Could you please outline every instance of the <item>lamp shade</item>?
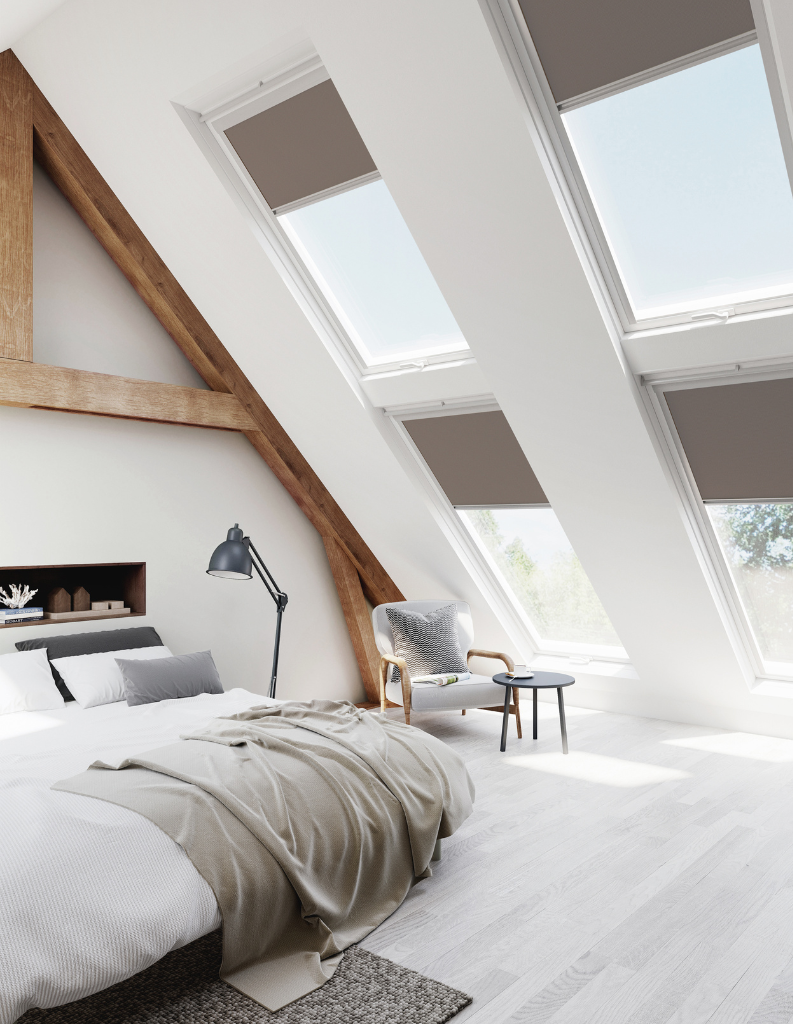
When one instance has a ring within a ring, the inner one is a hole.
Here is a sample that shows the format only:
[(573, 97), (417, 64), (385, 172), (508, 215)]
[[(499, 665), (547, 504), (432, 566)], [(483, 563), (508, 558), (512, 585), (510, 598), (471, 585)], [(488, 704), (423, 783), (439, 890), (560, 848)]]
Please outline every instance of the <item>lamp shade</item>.
[(228, 532), (227, 539), (216, 548), (211, 557), (207, 573), (217, 577), (233, 579), (252, 579), (252, 558), (248, 547), (243, 541), (243, 532), (236, 523)]

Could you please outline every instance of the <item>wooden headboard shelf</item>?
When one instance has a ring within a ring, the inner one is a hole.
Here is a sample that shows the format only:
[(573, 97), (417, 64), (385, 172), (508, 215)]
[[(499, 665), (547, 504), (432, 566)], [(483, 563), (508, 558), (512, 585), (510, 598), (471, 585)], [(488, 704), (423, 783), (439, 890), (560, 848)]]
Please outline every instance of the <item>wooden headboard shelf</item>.
[(80, 611), (58, 613), (57, 619), (47, 618), (18, 623), (0, 624), (0, 629), (6, 629), (57, 624), (69, 622), (92, 622), (98, 619), (125, 618), (144, 615), (146, 611), (146, 562), (121, 562), (108, 563), (0, 567), (0, 585), (8, 594), (10, 584), (26, 585), (38, 591), (29, 603), (32, 607), (43, 606), (46, 614), (48, 595), (61, 587), (72, 596), (80, 587), (87, 591), (92, 602), (122, 600), (128, 611), (110, 609), (85, 613)]

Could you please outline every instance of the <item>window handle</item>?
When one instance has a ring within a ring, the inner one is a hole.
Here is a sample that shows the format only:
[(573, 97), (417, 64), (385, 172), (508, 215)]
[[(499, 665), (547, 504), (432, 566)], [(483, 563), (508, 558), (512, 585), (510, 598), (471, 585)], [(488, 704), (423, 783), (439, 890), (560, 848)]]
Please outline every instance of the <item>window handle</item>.
[(730, 309), (725, 309), (699, 313), (691, 315), (691, 320), (694, 321), (710, 319), (717, 319), (722, 323), (726, 323), (730, 317), (734, 315), (734, 308), (728, 308)]

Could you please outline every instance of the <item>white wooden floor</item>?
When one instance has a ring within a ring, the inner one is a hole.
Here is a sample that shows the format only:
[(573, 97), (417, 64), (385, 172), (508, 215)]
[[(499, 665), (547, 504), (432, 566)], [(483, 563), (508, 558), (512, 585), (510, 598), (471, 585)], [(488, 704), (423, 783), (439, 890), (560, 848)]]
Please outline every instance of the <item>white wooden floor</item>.
[(699, 1024), (786, 1024), (793, 1021), (793, 742), (617, 715), (569, 709), (570, 756), (562, 757), (555, 705), (540, 704), (540, 741), (531, 740), (530, 701), (524, 703), (524, 739), (517, 742), (512, 719), (507, 752), (498, 752), (500, 716), (487, 712), (415, 714), (413, 723), (452, 744), (465, 759), (478, 790), (474, 814), (454, 837), (444, 841), (444, 852), (433, 878), (417, 885), (401, 908), (362, 943), (366, 948), (469, 993), (475, 1001), (454, 1020), (468, 1024)]

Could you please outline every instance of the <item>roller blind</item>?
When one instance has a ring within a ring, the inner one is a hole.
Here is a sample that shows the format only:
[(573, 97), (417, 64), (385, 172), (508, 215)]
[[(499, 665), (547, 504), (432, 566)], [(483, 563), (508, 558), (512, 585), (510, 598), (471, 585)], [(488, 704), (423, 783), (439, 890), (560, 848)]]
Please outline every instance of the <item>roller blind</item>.
[(555, 100), (559, 103), (752, 30), (754, 26), (749, 0), (596, 0), (518, 0)]
[(225, 134), (271, 208), (275, 209), (372, 172), (377, 169), (332, 82), (327, 80), (226, 130)]
[(502, 412), (498, 411), (456, 415), (404, 421), (405, 427), (452, 504), (458, 506), (484, 506), (546, 504), (547, 499)]
[(751, 499), (761, 501), (793, 498), (793, 378), (740, 383), (666, 392), (665, 398), (701, 496), (704, 500), (725, 501)]

